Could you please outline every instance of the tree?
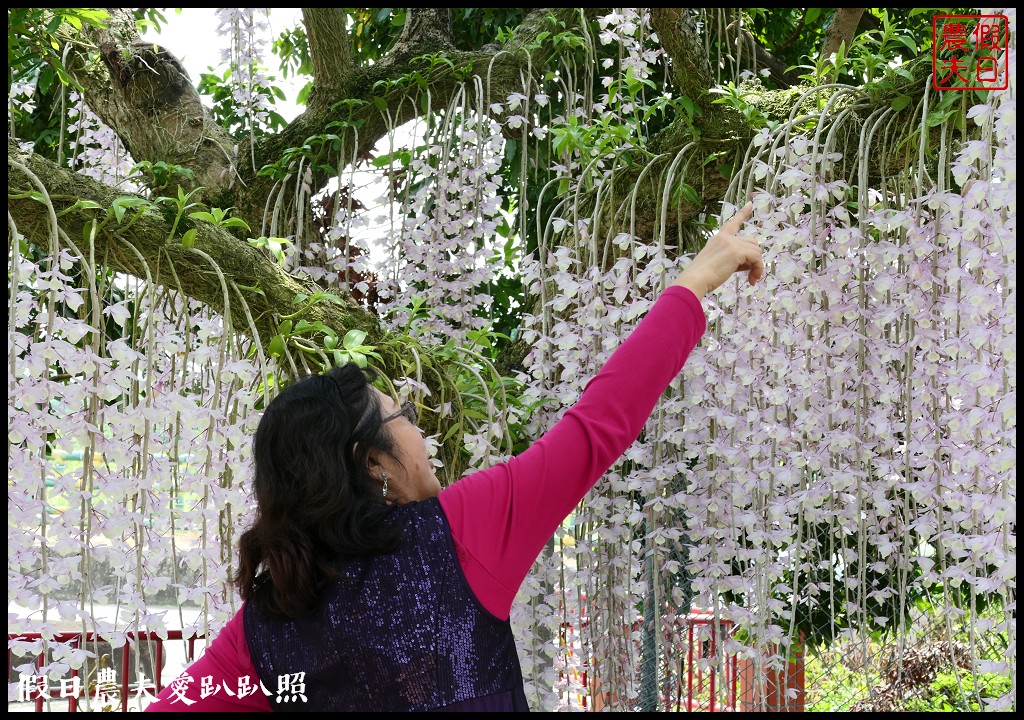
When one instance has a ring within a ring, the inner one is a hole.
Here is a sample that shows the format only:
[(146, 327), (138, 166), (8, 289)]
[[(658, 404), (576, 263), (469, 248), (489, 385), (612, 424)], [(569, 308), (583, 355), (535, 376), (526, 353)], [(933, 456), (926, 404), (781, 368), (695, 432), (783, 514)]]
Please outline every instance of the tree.
[[(86, 103), (117, 134), (137, 162), (174, 164), (191, 175), (178, 177), (185, 192), (201, 187), (211, 205), (236, 208), (235, 214), (254, 227), (264, 213), (276, 176), (266, 171), (302, 154), (293, 149), (303, 149), (313, 176), (302, 207), (285, 211), (308, 219), (301, 231), (312, 237), (313, 198), (351, 159), (364, 157), (388, 131), (387, 116), (394, 127), (423, 112), (418, 103), (406, 99), (426, 86), (436, 107), (443, 107), (469, 75), (489, 77), (489, 100), (503, 99), (518, 87), (525, 58), (542, 73), (559, 40), (572, 47), (579, 36), (570, 30), (552, 38), (551, 28), (579, 27), (578, 11), (483, 11), (481, 30), (462, 32), (457, 45), (450, 11), (411, 9), (403, 25), (384, 11), (350, 15), (339, 9), (304, 12), (305, 29), (295, 31), (304, 57), (298, 69), (313, 74), (306, 112), (278, 133), (255, 133), (237, 139), (215, 121), (170, 51), (140, 42), (133, 13), (119, 9), (105, 22), (100, 14), (71, 25), (58, 26), (42, 39), (29, 34), (50, 15), (26, 10), (14, 14), (12, 32), (23, 47), (19, 70), (30, 76), (43, 70), (30, 42), (51, 39), (59, 43), (69, 31), (80, 35), (92, 53), (77, 50), (61, 76), (82, 86)], [(729, 142), (716, 147), (716, 157), (732, 156), (753, 134), (762, 105), (768, 118), (783, 116), (791, 103), (767, 93), (746, 104), (747, 118), (731, 105), (712, 107), (712, 74), (691, 18), (680, 11), (658, 10), (650, 20), (672, 58), (673, 81), (691, 100), (681, 106), (696, 115), (687, 126), (670, 107), (660, 108), (670, 127), (650, 137), (651, 147), (673, 150), (692, 137)], [(272, 262), (258, 263), (252, 251), (229, 234), (200, 226), (195, 246), (215, 251), (214, 258), (229, 271), (243, 266), (256, 271), (264, 289), (286, 288), (270, 298), (242, 292), (247, 304), (269, 308), (258, 328), (265, 345), (275, 333), (269, 316), (287, 314), (296, 285), (285, 280)], [(359, 327), (375, 337), (380, 333), (371, 316), (360, 312), (352, 319), (338, 307), (324, 310), (334, 327)], [(744, 29), (741, 36), (756, 52), (740, 69), (783, 65)], [(719, 200), (724, 187), (718, 180), (690, 207), (689, 216)], [(220, 307), (220, 292), (210, 284), (187, 289), (200, 302)], [(151, 265), (158, 247), (142, 244), (142, 235), (165, 236), (151, 228), (140, 234), (140, 251)], [(356, 22), (369, 39), (356, 38), (356, 62), (346, 28)], [(105, 199), (100, 187), (77, 187), (83, 198)], [(516, 29), (499, 45), (503, 21), (516, 22)], [(346, 127), (338, 127), (339, 108), (350, 109)], [(761, 35), (779, 34), (779, 29), (766, 22)], [(161, 192), (163, 179), (151, 177), (150, 188)], [(348, 140), (350, 155), (335, 157)], [(33, 207), (27, 202), (14, 204), (14, 211)], [(734, 23), (718, 30), (722, 40)], [(771, 21), (784, 27), (792, 18)], [(846, 30), (850, 44), (856, 25)], [(49, 23), (73, 18), (57, 15)], [(318, 146), (305, 148), (311, 138)]]
[[(304, 113), (289, 123), (273, 113), (274, 88), (244, 42), (235, 44), (232, 74), (204, 76), (197, 89), (170, 49), (139, 41), (139, 23), (160, 23), (158, 12), (21, 9), (9, 10), (9, 94), (25, 81), (34, 84), (34, 110), (13, 110), (9, 149), (9, 207), (14, 251), (9, 286), (19, 288), (19, 252), (34, 263), (33, 282), (60, 267), (88, 301), (62, 288), (42, 315), (19, 320), (12, 292), (12, 327), (34, 328), (36, 341), (54, 338), (54, 323), (81, 321), (99, 332), (79, 335), (67, 324), (62, 337), (102, 358), (140, 350), (161, 331), (151, 317), (160, 306), (188, 348), (219, 347), (208, 377), (189, 377), (188, 358), (166, 370), (219, 408), (258, 412), (263, 394), (301, 371), (351, 359), (369, 360), (418, 398), (450, 481), (477, 462), (524, 447), (556, 406), (603, 356), (603, 339), (628, 329), (644, 287), (656, 287), (667, 267), (698, 248), (719, 207), (758, 189), (799, 195), (800, 205), (788, 207), (793, 227), (836, 227), (844, 223), (834, 205), (865, 213), (881, 204), (903, 212), (908, 188), (949, 190), (950, 154), (983, 140), (985, 128), (969, 122), (970, 93), (929, 94), (931, 12), (852, 9), (650, 10), (649, 14), (591, 9), (310, 9), (274, 43), (283, 71), (309, 76)], [(650, 607), (689, 607), (679, 578), (659, 583), (653, 568), (686, 561), (688, 538), (669, 498), (692, 495), (700, 466), (688, 450), (667, 447), (662, 425), (650, 429), (652, 454), (626, 459), (604, 492), (608, 513), (582, 517), (575, 541), (627, 519), (635, 534), (609, 571), (627, 583), (643, 575)], [(354, 225), (367, 217), (350, 179), (355, 168), (374, 168), (387, 177), (398, 229), (388, 237), (403, 250), (387, 277), (352, 238)], [(76, 93), (135, 160), (135, 194), (85, 175), (89, 147), (67, 126)], [(583, 641), (605, 661), (634, 652), (622, 621), (633, 612), (622, 598), (591, 588), (592, 625), (621, 630)], [(152, 360), (133, 388), (89, 399), (94, 416), (104, 401), (151, 408), (157, 364)], [(206, 449), (203, 503), (213, 488), (234, 489), (241, 466)], [(219, 561), (230, 568), (231, 502), (203, 520), (220, 526)], [(606, 333), (574, 356), (557, 339), (573, 337), (572, 323)], [(816, 400), (775, 412), (775, 426), (797, 429)], [(566, 620), (569, 604), (535, 595), (535, 615)], [(222, 374), (233, 357), (258, 364), (257, 382)], [(48, 382), (87, 377), (89, 371), (64, 356)], [(887, 363), (887, 383), (910, 377), (914, 354)], [(134, 477), (145, 477), (148, 425), (135, 428), (141, 454)], [(633, 681), (615, 664), (601, 673), (623, 692)], [(221, 427), (215, 413), (194, 424), (211, 442)], [(244, 38), (253, 16), (226, 15), (236, 38)], [(801, 519), (826, 545), (837, 527)], [(829, 308), (828, 290), (810, 285), (811, 307)], [(657, 465), (677, 456), (687, 470), (662, 477)], [(710, 418), (711, 446), (735, 429)], [(857, 466), (895, 464), (889, 448)], [(765, 513), (771, 492), (761, 488), (750, 512)], [(793, 568), (785, 583), (810, 584), (805, 569)], [(56, 423), (41, 455), (69, 430)], [(896, 602), (884, 615), (895, 623), (906, 607)], [(784, 257), (777, 267), (795, 281), (796, 272)], [(810, 482), (822, 473), (807, 469), (792, 476)], [(199, 87), (216, 98), (213, 109), (203, 106)], [(207, 330), (192, 317), (209, 317), (219, 330)], [(231, 437), (228, 454), (239, 452), (241, 438)], [(811, 264), (821, 274), (827, 265), (823, 255)], [(177, 469), (161, 471), (178, 487)], [(810, 533), (787, 540), (797, 549)], [(914, 411), (892, 415), (910, 424)], [(689, 560), (706, 557), (706, 542)]]
[[(109, 17), (22, 10), (12, 16), (12, 34), (22, 53), (13, 69), (27, 76), (60, 77), (81, 87), (85, 101), (140, 163), (171, 164), (179, 173), (172, 179), (151, 173), (147, 184), (153, 193), (202, 190), (191, 200), (233, 210), (250, 228), (269, 222), (301, 247), (315, 240), (316, 195), (354, 159), (364, 158), (389, 131), (423, 112), (424, 95), (436, 107), (446, 106), (470, 77), (487, 77), (486, 107), (494, 106), (522, 86), (523, 67), (536, 68), (537, 81), (558, 69), (558, 54), (582, 49), (581, 13), (571, 9), (525, 13), (517, 11), (464, 11), (463, 27), (446, 10), (350, 12), (312, 9), (304, 12), (304, 27), (286, 35), (297, 43), (286, 61), (312, 76), (306, 112), (278, 132), (231, 133), (232, 107), (211, 114), (171, 52), (140, 42), (134, 14), (120, 9)], [(631, 96), (665, 81), (678, 89), (679, 99), (651, 104), (652, 119), (607, 127), (554, 129), (559, 154), (602, 151), (626, 139), (639, 152), (674, 153), (696, 138), (702, 178), (682, 187), (687, 200), (665, 220), (684, 224), (723, 198), (729, 170), (759, 125), (786, 117), (796, 96), (793, 92), (734, 92), (719, 106), (710, 91), (722, 78), (721, 67), (714, 77), (693, 18), (679, 11), (656, 10), (650, 20), (671, 59), (671, 76), (629, 80)], [(198, 223), (192, 242), (230, 277), (247, 277), (236, 302), (226, 298), (235, 327), (246, 327), (242, 307), (253, 308), (254, 329), (266, 349), (278, 334), (278, 319), (293, 314), (296, 294), (312, 294), (299, 280), (287, 277), (271, 256), (254, 251), (235, 233), (212, 224)], [(776, 82), (783, 90), (800, 79), (777, 69), (810, 55), (821, 31), (790, 12), (785, 18), (766, 12), (753, 15), (760, 42), (737, 19), (719, 13), (708, 19), (716, 45), (737, 44), (738, 58), (728, 72), (776, 67)], [(206, 271), (205, 260), (165, 242), (174, 221), (170, 216), (136, 225), (132, 241), (152, 272), (161, 253), (171, 255), (189, 296), (219, 311), (225, 311), (224, 289)], [(355, 328), (367, 333), (371, 345), (382, 338), (380, 323), (342, 288), (343, 304), (319, 303), (308, 309), (306, 320), (340, 331)], [(28, 167), (59, 182), (61, 194), (110, 206), (111, 192), (45, 164)], [(21, 232), (33, 242), (45, 224), (31, 198), (11, 205)], [(74, 45), (65, 70), (52, 48), (40, 58), (32, 50), (76, 36), (85, 40), (85, 53)], [(62, 216), (69, 238), (78, 238), (94, 213), (89, 207)], [(644, 237), (655, 227), (656, 207), (641, 207), (635, 221)], [(526, 348), (521, 344), (496, 358), (503, 369), (517, 368)], [(837, 42), (838, 22), (830, 24), (829, 44), (851, 43), (858, 26), (848, 23)], [(909, 97), (883, 82), (878, 103)], [(54, 153), (53, 132), (42, 134), (48, 151), (29, 160), (37, 163)], [(110, 268), (142, 276), (134, 257)], [(506, 183), (515, 182), (515, 141), (504, 174)], [(776, 45), (787, 34), (782, 60), (768, 53), (762, 45)], [(911, 42), (906, 34), (881, 38), (887, 52), (894, 42)], [(634, 162), (621, 184), (627, 188), (641, 163)], [(526, 252), (537, 243), (525, 226)], [(499, 120), (517, 116), (504, 108), (496, 113)], [(542, 184), (538, 175), (525, 181), (527, 188)], [(189, 222), (178, 222), (177, 234), (185, 236)], [(263, 216), (276, 196), (273, 219)], [(386, 364), (388, 375), (400, 375), (399, 368)], [(511, 296), (523, 297), (513, 280)], [(157, 271), (156, 284), (170, 282)], [(47, 84), (51, 96), (62, 85)], [(923, 35), (924, 21), (914, 23)], [(295, 170), (305, 166), (305, 179)]]

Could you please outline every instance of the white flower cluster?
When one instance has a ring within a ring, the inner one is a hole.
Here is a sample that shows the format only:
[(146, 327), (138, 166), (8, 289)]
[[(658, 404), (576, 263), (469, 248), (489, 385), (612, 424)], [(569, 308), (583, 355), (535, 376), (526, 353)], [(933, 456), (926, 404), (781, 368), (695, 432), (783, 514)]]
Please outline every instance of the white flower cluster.
[(230, 38), (230, 45), (222, 51), (222, 61), (230, 63), (232, 71), (232, 97), (237, 107), (241, 108), (253, 127), (266, 121), (271, 107), (270, 97), (265, 88), (270, 84), (263, 67), (266, 42), (265, 36), (268, 25), (266, 9), (244, 8), (219, 8), (216, 12), (218, 20), (217, 34)]
[(141, 187), (132, 181), (125, 180), (131, 175), (135, 162), (121, 141), (111, 128), (103, 123), (88, 107), (77, 91), (71, 90), (68, 95), (69, 105), (67, 113), (69, 121), (65, 128), (71, 139), (72, 156), (68, 159), (73, 169), (89, 177), (127, 192), (141, 192)]
[[(259, 366), (248, 358), (240, 337), (225, 331), (224, 322), (196, 302), (146, 288), (143, 282), (117, 277), (115, 287), (122, 300), (85, 291), (78, 277), (81, 260), (64, 249), (55, 259), (38, 265), (23, 258), (12, 266), (13, 314), (8, 332), (9, 504), (9, 599), (34, 614), (11, 614), (8, 630), (54, 633), (70, 620), (114, 638), (136, 625), (155, 631), (180, 624), (155, 611), (167, 598), (155, 599), (154, 592), (171, 587), (176, 602), (209, 607), (194, 626), (199, 632), (211, 633), (231, 616), (238, 605), (221, 591), (231, 577), (233, 545), (228, 536), (249, 523), (249, 504), (242, 484), (250, 477), (249, 452), (255, 427)], [(84, 662), (82, 656), (59, 651), (38, 673), (56, 680)], [(111, 619), (102, 608), (119, 603), (120, 615)], [(84, 556), (91, 573), (81, 574)], [(39, 613), (44, 597), (49, 611)], [(86, 597), (85, 606), (70, 597)]]
[[(592, 616), (576, 652), (587, 646), (605, 661), (637, 648), (615, 647), (622, 622), (635, 622), (648, 587), (636, 581), (652, 551), (662, 570), (662, 596), (683, 601), (675, 571), (685, 564), (697, 602), (720, 603), (726, 591), (739, 601), (719, 607), (720, 617), (739, 623), (756, 643), (782, 642), (799, 606), (812, 611), (840, 592), (850, 622), (887, 628), (893, 621), (868, 609), (946, 585), (1011, 601), (1014, 592), (1015, 454), (1015, 100), (1008, 92), (969, 113), (982, 129), (982, 139), (965, 143), (949, 163), (958, 191), (891, 184), (884, 193), (847, 181), (869, 157), (844, 158), (824, 133), (819, 141), (782, 130), (758, 134), (739, 180), (750, 179), (756, 212), (745, 233), (763, 237), (769, 274), (756, 288), (730, 281), (704, 301), (710, 329), (637, 442), (586, 499), (575, 518), (577, 544), (557, 561), (537, 565), (539, 596), (524, 588), (522, 598), (551, 607), (573, 606), (584, 592), (588, 608), (616, 606), (625, 614), (609, 618)], [(618, 258), (604, 274), (593, 267), (589, 223), (555, 216), (550, 226), (558, 245), (523, 263), (524, 277), (544, 304), (526, 319), (532, 352), (527, 358), (526, 397), (550, 408), (535, 419), (538, 435), (567, 408), (648, 306), (666, 264), (664, 248), (621, 233), (613, 239)], [(557, 662), (564, 672), (588, 668), (566, 653)], [(1013, 634), (1012, 609), (992, 629)], [(630, 672), (598, 665), (597, 673)]]
[(417, 321), (411, 329), (425, 339), (445, 339), (454, 333), (487, 326), (491, 298), (488, 288), (505, 266), (498, 230), (504, 201), (499, 173), (504, 143), (498, 122), (463, 109), (454, 109), (457, 126), (447, 139), (439, 136), (429, 142), (426, 152), (412, 157), (406, 177), (418, 185), (404, 205), (409, 210), (384, 243), (393, 249), (388, 276), (393, 279), (385, 289), (386, 300), (379, 307), (393, 326), (404, 328), (409, 322), (409, 311), (418, 297), (431, 311), (431, 316)]

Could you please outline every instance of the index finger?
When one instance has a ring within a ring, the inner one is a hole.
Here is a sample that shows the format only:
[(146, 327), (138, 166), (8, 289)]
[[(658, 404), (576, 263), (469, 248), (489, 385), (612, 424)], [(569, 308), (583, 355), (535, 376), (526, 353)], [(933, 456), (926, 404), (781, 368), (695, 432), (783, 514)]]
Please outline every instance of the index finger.
[(752, 203), (748, 203), (743, 207), (731, 218), (722, 225), (722, 230), (732, 234), (737, 233), (742, 225), (751, 215), (753, 208)]

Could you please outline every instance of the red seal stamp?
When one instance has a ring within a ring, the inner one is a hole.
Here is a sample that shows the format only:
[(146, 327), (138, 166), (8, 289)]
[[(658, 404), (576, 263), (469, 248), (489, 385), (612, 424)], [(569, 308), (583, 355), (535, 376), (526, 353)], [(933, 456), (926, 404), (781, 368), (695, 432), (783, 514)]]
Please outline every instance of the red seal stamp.
[(999, 90), (1008, 88), (1009, 74), (1008, 60), (1009, 20), (1005, 15), (938, 15), (933, 18), (933, 87), (938, 90)]

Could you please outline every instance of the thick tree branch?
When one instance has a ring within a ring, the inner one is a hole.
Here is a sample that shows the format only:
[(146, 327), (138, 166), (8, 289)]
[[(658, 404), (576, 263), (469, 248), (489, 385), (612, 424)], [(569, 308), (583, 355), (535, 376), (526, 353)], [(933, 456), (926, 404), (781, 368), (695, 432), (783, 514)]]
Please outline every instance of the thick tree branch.
[(841, 44), (845, 43), (845, 47), (848, 51), (852, 42), (857, 33), (861, 18), (864, 13), (865, 8), (838, 8), (832, 17), (831, 21), (826, 30), (819, 58), (825, 59), (838, 50)]
[(713, 82), (713, 73), (710, 59), (706, 53), (695, 23), (686, 8), (651, 8), (651, 25), (671, 61), (672, 78), (682, 94), (696, 101), (706, 95)]
[[(281, 133), (258, 140), (255, 150), (257, 168), (277, 161), (288, 148), (303, 146), (310, 137), (323, 132), (328, 123), (339, 120), (349, 121), (349, 127), (332, 130), (346, 143), (343, 157), (321, 155), (312, 159), (313, 191), (325, 186), (332, 174), (319, 165), (325, 163), (336, 169), (339, 163), (344, 166), (354, 158), (365, 157), (388, 132), (421, 114), (422, 109), (415, 96), (414, 72), (425, 73), (433, 107), (443, 107), (452, 100), (463, 86), (465, 77), (474, 74), (489, 79), (490, 99), (503, 99), (513, 91), (522, 90), (522, 71), (529, 53), (534, 68), (541, 67), (551, 54), (550, 44), (538, 46), (534, 41), (539, 33), (550, 28), (549, 17), (570, 23), (580, 11), (572, 8), (540, 9), (528, 15), (505, 46), (471, 51), (460, 51), (452, 48), (449, 10), (420, 9), (410, 12), (402, 34), (384, 58), (369, 67), (355, 67), (348, 82), (335, 90), (327, 89)], [(246, 168), (241, 170), (245, 188), (236, 195), (235, 205), (249, 218), (260, 218), (267, 198), (276, 182), (274, 178), (257, 175)], [(438, 55), (450, 61), (450, 65), (415, 61), (419, 56)], [(387, 110), (383, 112), (377, 107), (376, 98), (386, 102)]]
[[(439, 54), (452, 62), (452, 66), (434, 66), (427, 80), (434, 107), (441, 107), (453, 98), (463, 83), (463, 71), (489, 78), (491, 96), (503, 98), (521, 87), (521, 73), (526, 53), (532, 54), (534, 67), (540, 67), (552, 50), (533, 41), (553, 17), (571, 24), (581, 12), (572, 8), (538, 9), (528, 16), (505, 47), (467, 52), (452, 50), (450, 10), (442, 8), (411, 9), (401, 36), (388, 54), (372, 67), (353, 67), (338, 10), (307, 10), (303, 17), (309, 31), (316, 86), (309, 107), (282, 132), (256, 141), (255, 163), (235, 164), (234, 158), (251, 156), (246, 142), (236, 151), (226, 131), (214, 123), (180, 64), (169, 52), (151, 44), (139, 42), (130, 10), (115, 10), (111, 28), (92, 31), (106, 65), (79, 63), (75, 75), (86, 89), (86, 102), (127, 144), (135, 160), (168, 161), (189, 168), (214, 204), (236, 207), (238, 215), (258, 228), (276, 179), (256, 172), (280, 159), (288, 148), (301, 147), (335, 120), (350, 120), (352, 125), (335, 133), (342, 136), (347, 151), (340, 157), (325, 154), (308, 158), (314, 170), (313, 191), (323, 187), (331, 176), (323, 167), (365, 156), (387, 132), (422, 112), (410, 93), (412, 71), (427, 71), (427, 64), (413, 63), (414, 57)], [(374, 101), (384, 100), (388, 111), (381, 113)]]
[[(172, 223), (158, 211), (144, 212), (134, 219), (133, 211), (127, 211), (123, 225), (113, 222), (95, 236), (95, 257), (109, 269), (145, 279), (147, 267), (155, 284), (178, 288), (183, 294), (218, 311), (224, 313), (224, 289), (215, 271), (200, 254), (182, 246), (180, 238), (169, 238)], [(24, 153), (9, 140), (9, 196), (8, 209), (19, 232), (37, 247), (51, 249), (51, 234), (46, 207), (23, 192), (34, 188), (25, 174), (11, 162), (18, 161), (43, 181), (60, 221), (62, 246), (70, 243), (83, 258), (91, 257), (84, 240), (87, 223), (103, 219), (103, 212), (75, 207), (77, 200), (89, 200), (109, 209), (120, 194), (110, 187), (58, 165), (38, 155)], [(313, 295), (315, 288), (287, 274), (265, 251), (238, 240), (223, 229), (205, 222), (196, 224), (195, 248), (210, 256), (225, 277), (239, 287), (240, 295), (229, 293), (230, 315), (234, 327), (248, 334), (250, 328), (241, 302), (247, 305), (255, 321), (259, 339), (265, 348), (277, 331), (277, 317), (295, 313), (295, 294)], [(353, 327), (367, 331), (373, 343), (383, 335), (375, 316), (357, 305), (320, 304), (313, 306), (306, 317), (309, 322), (320, 321), (342, 334)], [(137, 256), (123, 245), (131, 244), (143, 257), (146, 267), (140, 265)]]
[(85, 91), (85, 100), (96, 115), (116, 132), (136, 161), (163, 161), (183, 166), (194, 172), (194, 186), (206, 187), (208, 196), (228, 190), (234, 183), (232, 142), (226, 131), (215, 123), (211, 115), (202, 105), (199, 95), (187, 73), (175, 57), (158, 45), (139, 40), (131, 10), (112, 8), (110, 28), (90, 28), (90, 36), (98, 46), (101, 63), (84, 58), (72, 63), (70, 69)]
[[(472, 52), (452, 50), (450, 12), (446, 9), (410, 10), (405, 27), (395, 45), (377, 64), (363, 68), (352, 66), (339, 12), (332, 10), (309, 10), (304, 16), (308, 27), (316, 72), (317, 100), (281, 133), (261, 139), (256, 146), (256, 169), (280, 159), (289, 148), (301, 147), (335, 120), (350, 120), (349, 128), (331, 131), (343, 136), (345, 151), (341, 155), (324, 150), (307, 158), (306, 167), (313, 167), (312, 191), (322, 188), (333, 172), (327, 169), (365, 156), (388, 131), (421, 113), (414, 78), (425, 79), (435, 108), (445, 106), (463, 86), (466, 74), (488, 77), (489, 101), (521, 88), (525, 55), (529, 52), (534, 67), (541, 67), (552, 51), (550, 44), (534, 42), (540, 31), (550, 28), (549, 17), (569, 27), (579, 22), (581, 11), (574, 9), (538, 9), (528, 16), (504, 47), (491, 46)], [(720, 154), (726, 146), (740, 146), (754, 134), (747, 120), (729, 105), (711, 105), (708, 89), (714, 84), (709, 58), (689, 12), (676, 8), (654, 8), (651, 23), (671, 59), (673, 76), (680, 89), (703, 107), (704, 115), (695, 119), (702, 143), (709, 142), (707, 157)], [(141, 70), (145, 57), (140, 55), (128, 77), (134, 82), (148, 81), (153, 85), (146, 93), (124, 93), (128, 111), (117, 111), (115, 103), (97, 95), (97, 104), (106, 108), (116, 130), (125, 138), (138, 126), (145, 97), (174, 97), (184, 75), (171, 72), (178, 64), (169, 56), (162, 60), (163, 73)], [(222, 205), (236, 205), (241, 216), (257, 227), (277, 179), (256, 174), (251, 166), (240, 171), (243, 184), (235, 187)], [(745, 49), (740, 55), (770, 67), (781, 85), (789, 81), (780, 64), (743, 29), (734, 26), (708, 29), (720, 36), (730, 32)], [(748, 101), (770, 120), (784, 119), (795, 95), (766, 93), (763, 98), (752, 98)], [(670, 153), (687, 141), (688, 128), (677, 122), (652, 139), (651, 150)], [(706, 201), (714, 202), (724, 189), (712, 172), (697, 190)], [(840, 9), (833, 24), (837, 28), (855, 26), (860, 17)], [(118, 59), (108, 55), (108, 65), (116, 87), (125, 73)], [(112, 37), (131, 36), (135, 28), (128, 14)], [(153, 148), (142, 159), (161, 159), (177, 157), (165, 147)], [(413, 61), (423, 55), (441, 55), (451, 64)], [(133, 127), (125, 127), (124, 112), (135, 112)], [(144, 140), (153, 128), (146, 123)]]
[[(680, 8), (651, 8), (652, 26), (672, 63), (672, 77), (683, 93), (692, 99), (697, 99), (713, 85), (713, 72), (706, 49), (688, 9)], [(709, 17), (710, 26), (707, 30), (720, 38), (728, 38), (727, 43), (740, 62), (742, 68), (756, 71), (766, 67), (770, 71), (773, 81), (783, 89), (798, 84), (799, 80), (795, 72), (787, 71), (787, 65), (762, 46), (751, 33), (736, 20), (722, 29), (719, 14), (713, 12)]]
[(338, 8), (302, 8), (302, 14), (308, 40), (313, 72), (313, 96), (310, 103), (315, 102), (320, 94), (332, 95), (342, 90), (351, 78), (354, 68), (351, 50), (345, 28), (345, 19), (343, 11)]
[(426, 52), (443, 53), (453, 50), (451, 9), (434, 7), (406, 8), (406, 22), (399, 37), (388, 54), (394, 62), (401, 63), (418, 54), (422, 54)]

